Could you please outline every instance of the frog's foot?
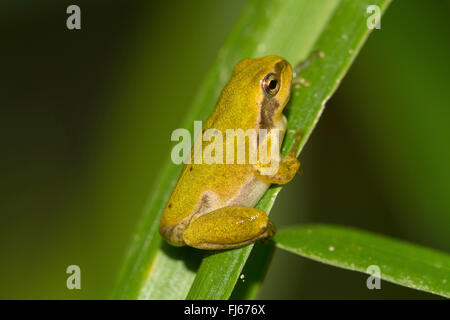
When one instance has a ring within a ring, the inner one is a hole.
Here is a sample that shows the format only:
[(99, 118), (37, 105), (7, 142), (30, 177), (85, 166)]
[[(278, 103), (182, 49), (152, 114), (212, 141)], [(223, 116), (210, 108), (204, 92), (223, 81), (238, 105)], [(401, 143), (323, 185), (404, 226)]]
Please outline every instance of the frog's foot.
[(258, 179), (266, 183), (282, 185), (287, 183), (291, 181), (294, 177), (298, 171), (300, 167), (300, 163), (296, 157), (294, 153), (290, 153), (284, 157), (281, 162), (278, 163), (278, 169), (275, 174), (267, 175), (257, 171), (257, 175)]
[(275, 233), (275, 228), (268, 218), (264, 211), (253, 208), (231, 206), (215, 210), (192, 219), (183, 233), (184, 242), (189, 246), (201, 249), (215, 250), (241, 247), (257, 240), (266, 239), (270, 239)]

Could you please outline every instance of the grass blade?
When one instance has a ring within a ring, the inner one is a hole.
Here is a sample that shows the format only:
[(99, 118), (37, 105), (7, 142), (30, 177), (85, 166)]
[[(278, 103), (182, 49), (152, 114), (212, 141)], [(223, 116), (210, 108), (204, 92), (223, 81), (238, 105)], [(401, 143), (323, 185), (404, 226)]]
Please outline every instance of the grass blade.
[[(245, 57), (260, 56), (271, 53), (282, 55), (290, 61), (297, 61), (306, 55), (323, 27), (336, 4), (336, 1), (272, 1), (265, 0), (261, 1), (250, 1), (229, 36), (194, 100), (191, 108), (181, 127), (192, 129), (193, 120), (201, 119), (205, 120), (211, 112), (222, 88), (228, 80), (234, 66), (237, 62)], [(181, 168), (176, 166), (168, 159), (166, 167), (162, 169), (160, 178), (155, 185), (153, 196), (142, 217), (112, 295), (112, 298), (131, 299), (142, 297), (150, 299), (184, 299), (190, 288), (190, 281), (183, 281), (184, 287), (172, 287), (170, 273), (177, 274), (180, 278), (191, 279), (194, 271), (180, 264), (180, 260), (184, 260), (189, 254), (190, 250), (186, 248), (178, 248), (177, 254), (169, 255), (161, 246), (162, 240), (158, 233), (158, 227), (163, 208), (178, 178)], [(289, 24), (283, 20), (289, 12), (297, 12), (295, 30), (289, 28)], [(302, 34), (302, 41), (292, 42), (288, 37), (301, 28), (309, 31)], [(165, 276), (161, 276), (155, 263), (164, 260)], [(155, 290), (147, 292), (149, 288), (166, 287), (165, 291)], [(292, 32), (288, 34), (281, 32), (286, 28)], [(290, 48), (290, 52), (283, 50), (287, 44)], [(187, 260), (198, 259), (198, 255)]]
[(251, 300), (256, 299), (263, 281), (268, 270), (268, 268), (275, 250), (275, 243), (271, 241), (263, 244), (256, 244), (252, 251), (234, 288), (230, 299), (235, 300)]
[(346, 227), (323, 225), (307, 225), (303, 226), (291, 227), (280, 230), (274, 238), (278, 247), (305, 257), (327, 264), (359, 272), (368, 273), (367, 268), (372, 265), (379, 266), (381, 273), (381, 279), (404, 286), (444, 296), (450, 298), (450, 255), (426, 248), (372, 233)]
[[(270, 14), (272, 18), (267, 30), (263, 33), (252, 33), (260, 36), (255, 47), (245, 55), (250, 57), (272, 53), (287, 57), (294, 65), (307, 57), (307, 53), (320, 49), (325, 55), (321, 61), (307, 69), (302, 75), (310, 84), (308, 87), (294, 88), (288, 112), (288, 131), (283, 147), (283, 154), (287, 153), (293, 148), (294, 136), (293, 131), (301, 130), (303, 136), (301, 144), (295, 147), (298, 155), (308, 139), (323, 110), (325, 103), (336, 89), (368, 35), (370, 31), (366, 24), (366, 8), (370, 5), (378, 5), (383, 13), (390, 1), (344, 1), (287, 1), (280, 3), (276, 3), (277, 8)], [(217, 253), (204, 258), (187, 297), (189, 299), (225, 299), (229, 298), (253, 246), (251, 245), (244, 248)], [(269, 213), (280, 187), (272, 187), (266, 193), (257, 206)], [(235, 49), (234, 43), (245, 42), (245, 32), (241, 30), (242, 38), (234, 39), (232, 43), (227, 43), (224, 50)], [(305, 11), (308, 12), (306, 25), (300, 17)], [(270, 7), (271, 2), (267, 2), (259, 5)]]
[[(294, 65), (305, 58), (315, 49), (321, 49), (325, 54), (325, 58), (317, 65), (307, 70), (303, 76), (312, 84), (306, 88), (294, 88), (288, 118), (288, 129), (300, 129), (304, 135), (301, 144), (296, 151), (300, 151), (310, 134), (321, 113), (326, 100), (336, 88), (369, 32), (366, 26), (366, 7), (370, 4), (379, 5), (384, 11), (388, 0), (369, 1), (331, 0), (312, 1), (306, 0), (293, 0), (277, 1), (269, 0), (249, 2), (219, 53), (217, 60), (210, 70), (194, 101), (191, 109), (183, 123), (183, 127), (192, 129), (193, 120), (206, 119), (214, 107), (218, 95), (228, 79), (235, 64), (243, 58), (277, 54), (284, 57)], [(159, 222), (164, 206), (179, 175), (181, 168), (174, 165), (168, 160), (155, 187), (152, 200), (145, 211), (123, 267), (112, 297), (124, 299), (144, 298), (149, 299), (182, 299), (186, 297), (192, 299), (225, 299), (229, 297), (253, 246), (208, 255), (203, 259), (196, 277), (195, 272), (203, 254), (188, 248), (167, 249), (158, 233)], [(257, 206), (269, 212), (280, 189), (279, 187), (271, 187)], [(283, 148), (284, 154), (293, 147), (293, 135), (288, 132)]]

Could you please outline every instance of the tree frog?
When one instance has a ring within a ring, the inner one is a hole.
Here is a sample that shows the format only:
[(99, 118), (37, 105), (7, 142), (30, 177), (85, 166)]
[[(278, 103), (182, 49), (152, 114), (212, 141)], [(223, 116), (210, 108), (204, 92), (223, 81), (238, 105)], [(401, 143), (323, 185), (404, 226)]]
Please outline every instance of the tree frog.
[[(264, 211), (253, 208), (271, 184), (285, 184), (294, 177), (300, 165), (295, 154), (288, 154), (278, 162), (278, 171), (272, 175), (262, 175), (260, 165), (247, 163), (243, 164), (185, 164), (180, 177), (166, 205), (160, 223), (159, 232), (169, 243), (175, 246), (187, 245), (195, 248), (213, 250), (240, 247), (258, 240), (272, 238), (276, 229)], [(272, 55), (254, 59), (244, 59), (235, 66), (230, 79), (223, 89), (212, 113), (203, 126), (204, 130), (214, 128), (224, 132), (228, 129), (265, 129), (270, 130), (276, 128), (284, 134), (286, 127), (286, 119), (282, 112), (290, 97), (293, 74), (291, 65), (279, 56)], [(258, 144), (262, 142), (260, 137)]]

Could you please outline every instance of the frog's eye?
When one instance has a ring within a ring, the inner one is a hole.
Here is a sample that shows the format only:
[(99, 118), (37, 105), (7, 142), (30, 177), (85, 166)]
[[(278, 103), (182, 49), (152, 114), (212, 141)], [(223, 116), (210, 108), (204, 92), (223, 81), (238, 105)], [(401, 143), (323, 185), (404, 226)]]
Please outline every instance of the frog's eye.
[(262, 81), (262, 87), (265, 93), (270, 97), (271, 97), (275, 96), (278, 92), (280, 88), (280, 81), (275, 73), (268, 73)]

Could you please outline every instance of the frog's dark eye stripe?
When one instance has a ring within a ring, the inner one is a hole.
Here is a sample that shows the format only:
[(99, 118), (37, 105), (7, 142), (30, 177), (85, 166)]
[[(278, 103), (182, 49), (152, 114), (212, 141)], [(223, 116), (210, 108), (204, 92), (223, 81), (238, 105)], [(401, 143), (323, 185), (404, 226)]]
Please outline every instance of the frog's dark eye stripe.
[(270, 73), (266, 75), (262, 81), (262, 87), (265, 93), (268, 97), (272, 97), (276, 95), (278, 92), (280, 88), (280, 81), (275, 73)]

